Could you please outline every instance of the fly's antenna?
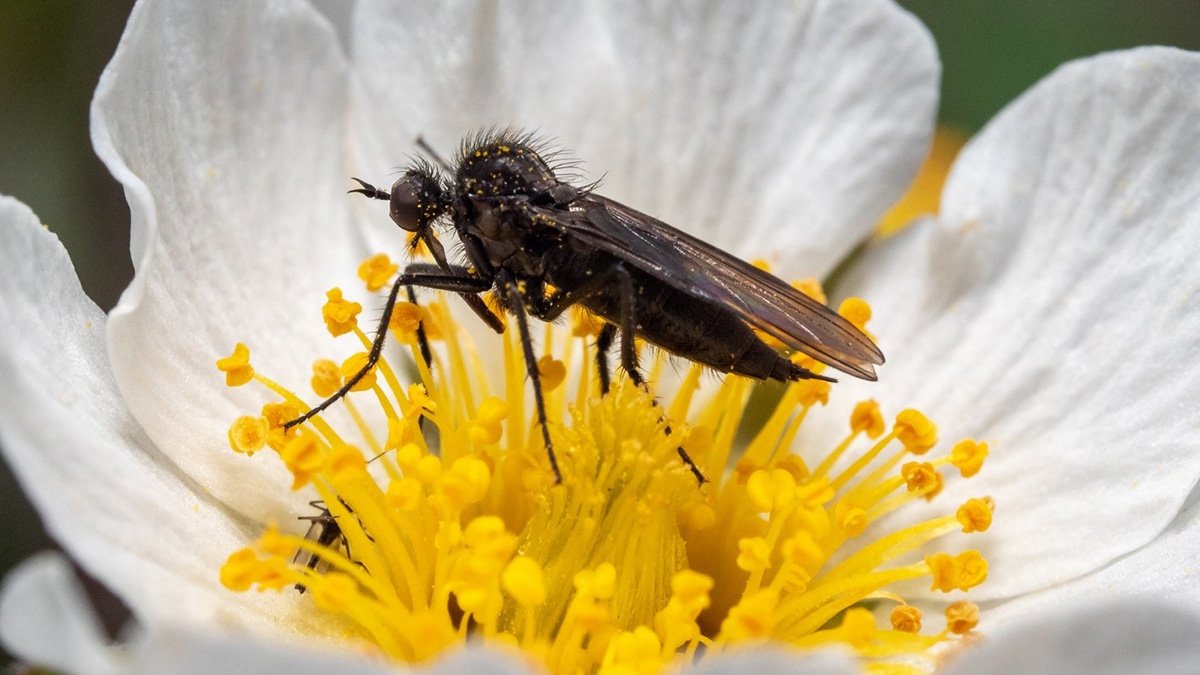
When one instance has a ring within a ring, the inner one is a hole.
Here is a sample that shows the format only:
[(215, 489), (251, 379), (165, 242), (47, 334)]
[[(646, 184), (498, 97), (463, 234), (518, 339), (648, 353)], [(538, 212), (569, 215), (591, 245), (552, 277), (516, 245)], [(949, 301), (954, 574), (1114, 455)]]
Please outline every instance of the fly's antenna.
[(448, 161), (443, 158), (422, 136), (418, 136), (415, 140), (415, 144), (420, 150), (431, 158), (443, 170), (449, 173), (453, 173), (453, 168)]

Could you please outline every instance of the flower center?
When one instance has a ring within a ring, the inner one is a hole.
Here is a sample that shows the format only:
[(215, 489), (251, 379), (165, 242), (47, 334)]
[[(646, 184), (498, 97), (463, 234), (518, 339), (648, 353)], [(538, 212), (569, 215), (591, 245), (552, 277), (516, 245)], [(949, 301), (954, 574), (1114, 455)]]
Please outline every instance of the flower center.
[[(512, 330), (497, 338), (501, 356), (479, 354), (440, 296), (423, 306), (400, 303), (390, 321), (391, 342), (403, 345), (408, 356), (385, 358), (345, 398), (298, 429), (282, 426), (309, 409), (312, 401), (253, 370), (245, 344), (217, 363), (230, 387), (255, 382), (272, 395), (259, 414), (237, 418), (227, 432), (231, 448), (248, 456), (269, 447), (293, 475), (291, 489), (316, 491), (306, 537), (270, 527), (255, 543), (232, 554), (219, 573), (227, 588), (306, 592), (318, 609), (344, 619), (348, 636), (402, 662), (422, 662), (470, 639), (519, 648), (554, 672), (656, 672), (676, 662), (705, 658), (742, 643), (772, 639), (800, 646), (847, 645), (875, 666), (932, 659), (929, 649), (974, 629), (978, 612), (967, 602), (947, 606), (945, 628), (923, 633), (921, 611), (906, 602), (895, 585), (924, 577), (939, 591), (968, 590), (985, 580), (988, 565), (978, 552), (915, 554), (948, 534), (986, 531), (994, 508), (989, 498), (971, 499), (953, 513), (884, 530), (878, 521), (913, 502), (936, 499), (950, 465), (967, 479), (981, 468), (988, 445), (967, 439), (938, 455), (937, 427), (918, 410), (903, 410), (888, 428), (875, 401), (861, 402), (852, 412), (847, 435), (822, 453), (797, 454), (793, 442), (806, 416), (826, 403), (831, 385), (813, 379), (762, 389), (776, 402), (748, 442), (741, 440), (748, 406), (765, 398), (750, 380), (728, 376), (701, 402), (701, 367), (689, 367), (675, 394), (661, 405), (622, 377), (603, 398), (593, 370), (596, 321), (579, 311), (569, 327), (546, 325), (538, 364), (563, 482), (557, 485), (526, 397), (525, 367)], [(332, 288), (321, 314), (331, 334), (357, 340), (363, 350), (340, 363), (316, 360), (310, 386), (319, 401), (340, 388), (363, 364), (371, 340), (357, 325), (361, 306)], [(369, 291), (381, 289), (398, 268), (384, 256), (374, 256), (359, 269)], [(503, 388), (489, 389), (484, 364), (489, 357), (504, 361)], [(861, 326), (870, 318), (866, 302), (844, 302), (840, 313)], [(427, 364), (417, 341), (418, 325), (435, 346)], [(680, 450), (692, 458), (710, 482), (698, 485)], [(658, 353), (648, 378), (658, 382), (667, 359)]]

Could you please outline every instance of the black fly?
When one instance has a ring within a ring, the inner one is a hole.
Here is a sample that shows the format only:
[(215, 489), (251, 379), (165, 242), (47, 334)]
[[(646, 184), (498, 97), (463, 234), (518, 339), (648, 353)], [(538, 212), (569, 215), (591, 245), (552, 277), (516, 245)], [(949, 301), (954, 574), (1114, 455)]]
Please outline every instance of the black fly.
[[(551, 322), (576, 304), (605, 320), (596, 342), (601, 393), (611, 384), (607, 353), (618, 336), (621, 365), (633, 383), (645, 385), (638, 365), (635, 338), (721, 372), (782, 381), (809, 379), (833, 380), (800, 367), (758, 337), (756, 329), (825, 364), (862, 379), (875, 380), (874, 366), (885, 362), (882, 353), (871, 340), (842, 317), (772, 275), (641, 212), (560, 179), (530, 137), (507, 131), (480, 133), (466, 140), (454, 166), (444, 165), (447, 177), (427, 162), (417, 161), (386, 192), (360, 180), (355, 192), (390, 203), (390, 217), (401, 228), (414, 234), (413, 247), (424, 242), (437, 264), (410, 264), (396, 280), (390, 293), (365, 367), (327, 400), (284, 427), (300, 424), (345, 395), (379, 359), (392, 310), (402, 288), (415, 286), (458, 293), (491, 328), (501, 333), (505, 326), (479, 295), (494, 289), (503, 308), (515, 318), (551, 468), (560, 483), (561, 474), (546, 425), (543, 396), (527, 316)], [(465, 251), (467, 266), (451, 265), (433, 231), (440, 224), (452, 226)], [(699, 479), (703, 474), (680, 452)]]

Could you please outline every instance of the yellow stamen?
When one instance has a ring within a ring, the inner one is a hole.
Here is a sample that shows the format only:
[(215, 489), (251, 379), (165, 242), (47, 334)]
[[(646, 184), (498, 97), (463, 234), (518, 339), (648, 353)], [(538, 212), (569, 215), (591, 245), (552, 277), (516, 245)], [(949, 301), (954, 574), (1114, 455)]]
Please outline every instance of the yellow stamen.
[[(938, 590), (970, 589), (987, 578), (987, 563), (975, 550), (955, 555), (921, 550), (935, 541), (988, 529), (995, 506), (986, 498), (968, 500), (955, 511), (879, 532), (883, 515), (898, 515), (915, 500), (937, 500), (948, 464), (966, 478), (980, 471), (988, 446), (968, 439), (939, 455), (937, 426), (918, 410), (904, 410), (889, 431), (877, 402), (856, 405), (847, 435), (832, 447), (796, 452), (802, 424), (840, 390), (817, 380), (789, 383), (746, 440), (743, 415), (755, 389), (744, 378), (726, 377), (710, 395), (696, 393), (713, 382), (698, 365), (688, 368), (675, 396), (662, 404), (618, 374), (602, 398), (593, 369), (598, 319), (573, 309), (571, 327), (546, 326), (538, 362), (551, 438), (564, 479), (557, 485), (532, 405), (520, 343), (510, 329), (501, 337), (504, 383), (487, 383), (479, 355), (450, 315), (446, 299), (435, 297), (420, 306), (399, 302), (392, 316), (390, 341), (403, 343), (406, 363), (391, 362), (389, 351), (354, 388), (375, 396), (350, 395), (335, 403), (353, 424), (335, 424), (325, 413), (286, 433), (281, 426), (309, 408), (303, 398), (252, 369), (244, 344), (218, 363), (231, 387), (254, 380), (269, 393), (260, 415), (239, 417), (229, 428), (229, 446), (245, 455), (270, 447), (292, 476), (292, 489), (312, 492), (329, 512), (314, 524), (338, 536), (332, 544), (270, 529), (252, 545), (231, 555), (219, 573), (226, 588), (284, 591), (301, 583), (316, 610), (333, 616), (385, 658), (408, 663), (424, 661), (470, 639), (518, 649), (551, 672), (657, 673), (744, 643), (771, 639), (806, 648), (840, 643), (875, 668), (891, 667), (891, 659), (929, 660), (927, 649), (974, 628), (966, 609), (958, 608), (941, 634), (921, 634), (921, 615), (893, 589), (899, 583), (925, 577)], [(332, 335), (353, 334), (366, 351), (372, 340), (356, 324), (361, 306), (333, 288), (321, 313)], [(366, 362), (365, 350), (340, 363), (316, 360), (309, 384), (320, 401), (338, 391)], [(365, 262), (359, 273), (370, 288), (382, 288), (397, 270), (381, 256)], [(877, 623), (871, 609), (882, 600), (900, 603), (891, 613), (891, 627)], [(870, 307), (853, 300), (841, 309), (853, 322), (866, 323)], [(433, 342), (428, 364), (415, 338), (419, 326)], [(679, 453), (683, 448), (708, 480), (701, 486)], [(652, 381), (666, 371), (661, 353), (646, 368)], [(791, 357), (811, 370), (824, 367), (799, 354)]]
[(254, 377), (254, 371), (249, 362), (250, 354), (248, 347), (239, 341), (235, 346), (233, 353), (229, 356), (216, 361), (217, 369), (226, 374), (226, 386), (235, 387), (248, 383)]
[(859, 298), (852, 297), (844, 300), (838, 308), (838, 313), (849, 321), (859, 329), (865, 331), (866, 325), (870, 319), (872, 314), (869, 304)]
[(979, 610), (977, 606), (967, 601), (959, 601), (948, 606), (945, 611), (948, 629), (957, 634), (964, 634), (972, 630), (979, 624)]
[(988, 444), (977, 442), (972, 439), (963, 439), (952, 448), (950, 456), (953, 464), (960, 469), (961, 475), (965, 478), (969, 478), (975, 475), (981, 468), (988, 453)]
[(909, 633), (919, 633), (921, 629), (921, 623), (922, 615), (919, 609), (910, 605), (901, 605), (894, 608), (890, 615), (890, 620), (893, 627), (896, 630)]
[(331, 289), (326, 293), (327, 301), (321, 310), (328, 331), (335, 337), (352, 331), (357, 325), (357, 316), (362, 310), (361, 304), (344, 300), (342, 290), (336, 287)]
[(954, 128), (939, 126), (935, 132), (930, 150), (909, 189), (878, 223), (876, 231), (878, 237), (890, 237), (921, 216), (936, 214), (939, 210), (942, 190), (956, 156), (969, 139), (966, 134)]
[(243, 416), (237, 419), (229, 429), (228, 436), (231, 448), (237, 452), (252, 455), (266, 445), (269, 431), (268, 421), (264, 417)]
[(796, 289), (823, 304), (827, 304), (827, 297), (820, 283), (817, 279), (811, 277), (794, 281), (790, 284)]
[(358, 268), (358, 276), (365, 284), (368, 291), (375, 292), (387, 286), (390, 279), (399, 269), (399, 265), (391, 262), (390, 258), (385, 253), (379, 253), (365, 260)]

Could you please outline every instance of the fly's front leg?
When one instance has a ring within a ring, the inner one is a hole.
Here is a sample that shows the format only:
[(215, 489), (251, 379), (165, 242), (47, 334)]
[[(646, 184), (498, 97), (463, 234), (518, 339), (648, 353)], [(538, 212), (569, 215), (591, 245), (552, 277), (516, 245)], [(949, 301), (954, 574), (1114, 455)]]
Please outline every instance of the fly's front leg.
[(514, 315), (518, 326), (520, 339), (528, 377), (531, 381), (534, 393), (536, 411), (550, 465), (557, 483), (562, 484), (562, 476), (549, 434), (543, 393), (537, 359), (534, 353), (524, 299), (518, 283), (508, 275), (503, 274), (501, 281), (508, 307)]
[(282, 428), (288, 430), (312, 418), (346, 395), (376, 364), (380, 358), (392, 315), (401, 288), (416, 286), (465, 294), (477, 294), (491, 288), (493, 284), (492, 280), (459, 274), (435, 274), (425, 272), (423, 267), (417, 266), (417, 272), (406, 272), (399, 275), (393, 284), (382, 314), (365, 364), (358, 372), (347, 380), (343, 387), (317, 406), (311, 409), (299, 417), (285, 423)]

